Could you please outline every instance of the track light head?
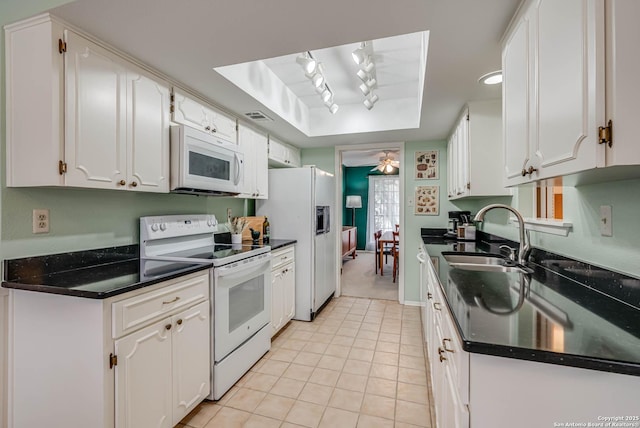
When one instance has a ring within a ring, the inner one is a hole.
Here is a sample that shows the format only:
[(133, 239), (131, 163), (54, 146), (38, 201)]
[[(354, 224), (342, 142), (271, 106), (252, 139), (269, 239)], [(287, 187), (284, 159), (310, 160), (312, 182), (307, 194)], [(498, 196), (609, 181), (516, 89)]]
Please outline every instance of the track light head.
[(333, 98), (333, 95), (331, 91), (327, 88), (325, 88), (321, 95), (322, 100), (326, 103)]
[(338, 105), (334, 103), (329, 107), (329, 111), (333, 114), (334, 114), (338, 111), (339, 107)]
[(310, 56), (309, 52), (306, 52), (297, 57), (296, 62), (300, 64), (308, 75), (312, 75), (315, 73), (317, 66), (317, 61)]
[(363, 41), (358, 48), (352, 52), (352, 57), (355, 63), (358, 65), (362, 64), (366, 59), (367, 55), (364, 48), (365, 48), (365, 44)]
[(325, 79), (322, 73), (318, 72), (311, 77), (311, 80), (313, 84), (316, 88), (321, 88), (324, 84)]
[(365, 99), (363, 103), (368, 110), (371, 110), (376, 102), (377, 102), (379, 98), (377, 94), (375, 94), (369, 98)]
[(370, 88), (367, 84), (363, 83), (359, 85), (359, 88), (366, 97), (370, 92)]

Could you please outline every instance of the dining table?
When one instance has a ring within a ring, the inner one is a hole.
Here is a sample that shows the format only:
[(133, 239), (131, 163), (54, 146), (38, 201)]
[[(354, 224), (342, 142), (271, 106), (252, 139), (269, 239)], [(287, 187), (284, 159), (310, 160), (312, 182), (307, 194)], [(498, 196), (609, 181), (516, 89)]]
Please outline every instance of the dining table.
[(384, 248), (385, 244), (393, 244), (394, 240), (393, 235), (393, 231), (385, 231), (381, 236), (378, 241), (379, 249), (379, 261), (380, 271), (381, 277), (383, 274), (383, 269), (384, 263), (383, 265)]

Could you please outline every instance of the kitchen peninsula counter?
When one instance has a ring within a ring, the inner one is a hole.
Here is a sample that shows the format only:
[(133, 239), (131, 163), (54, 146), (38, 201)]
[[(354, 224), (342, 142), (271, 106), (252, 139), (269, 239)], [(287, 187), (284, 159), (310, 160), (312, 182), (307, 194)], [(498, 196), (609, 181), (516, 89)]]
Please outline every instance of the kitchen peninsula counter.
[(464, 350), (468, 352), (640, 376), (640, 309), (638, 302), (640, 280), (595, 267), (536, 249), (532, 253), (528, 265), (534, 272), (530, 275), (513, 272), (486, 272), (451, 268), (441, 253), (448, 251), (488, 253), (499, 253), (498, 247), (506, 242), (478, 242), (473, 244), (448, 241), (438, 238), (423, 236), (423, 244), (438, 277), (446, 302), (453, 316)]

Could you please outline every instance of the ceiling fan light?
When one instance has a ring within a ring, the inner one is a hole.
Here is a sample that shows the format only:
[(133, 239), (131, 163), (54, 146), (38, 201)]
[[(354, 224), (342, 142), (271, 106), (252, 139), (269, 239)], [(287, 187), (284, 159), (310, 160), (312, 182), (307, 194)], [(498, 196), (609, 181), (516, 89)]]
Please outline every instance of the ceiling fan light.
[(393, 172), (394, 167), (389, 163), (390, 164), (385, 165), (384, 167), (385, 173), (389, 173)]

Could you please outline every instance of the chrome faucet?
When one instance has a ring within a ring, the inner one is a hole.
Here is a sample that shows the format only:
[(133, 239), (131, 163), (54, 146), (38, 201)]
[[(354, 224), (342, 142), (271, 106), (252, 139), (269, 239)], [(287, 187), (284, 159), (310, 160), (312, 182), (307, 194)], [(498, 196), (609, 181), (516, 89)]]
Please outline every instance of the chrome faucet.
[(524, 220), (521, 214), (514, 208), (508, 205), (502, 204), (491, 204), (482, 208), (475, 216), (474, 221), (478, 222), (482, 222), (486, 213), (490, 210), (497, 208), (502, 208), (512, 212), (517, 218), (519, 225), (519, 237), (518, 264), (524, 265), (531, 250), (529, 239), (529, 232), (525, 230)]

